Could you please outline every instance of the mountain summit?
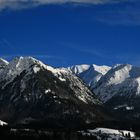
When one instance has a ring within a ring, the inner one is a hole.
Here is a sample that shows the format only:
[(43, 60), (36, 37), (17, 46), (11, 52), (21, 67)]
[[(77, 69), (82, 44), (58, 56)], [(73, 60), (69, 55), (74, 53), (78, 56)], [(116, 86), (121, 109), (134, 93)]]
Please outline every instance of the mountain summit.
[(92, 87), (99, 81), (101, 77), (107, 73), (111, 68), (111, 67), (103, 65), (104, 66), (99, 66), (94, 64), (90, 65), (86, 65), (86, 64), (84, 65), (77, 65), (69, 67), (68, 68), (73, 74), (77, 75), (82, 78), (85, 83), (89, 86)]

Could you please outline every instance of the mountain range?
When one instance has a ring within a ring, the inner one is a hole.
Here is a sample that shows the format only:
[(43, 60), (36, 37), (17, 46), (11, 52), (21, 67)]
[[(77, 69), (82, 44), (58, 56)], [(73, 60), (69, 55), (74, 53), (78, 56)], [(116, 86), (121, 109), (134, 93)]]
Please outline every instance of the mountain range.
[(103, 65), (104, 66), (98, 66), (94, 64), (90, 65), (82, 64), (84, 65), (77, 65), (66, 68), (55, 68), (48, 65), (34, 58), (30, 57), (17, 57), (8, 62), (4, 59), (0, 59), (0, 119), (7, 122), (11, 124), (26, 124), (39, 122), (47, 124), (49, 126), (68, 127), (78, 127), (82, 125), (109, 120), (113, 118), (116, 119), (124, 119), (133, 120), (140, 119), (140, 67), (133, 66), (128, 64), (118, 64), (112, 67)]
[(122, 118), (122, 114), (125, 119), (127, 118), (136, 119), (140, 117), (140, 67), (138, 67), (128, 64), (118, 64), (112, 67), (105, 66), (87, 65), (77, 65), (67, 68), (73, 73), (78, 76), (82, 79), (98, 97), (104, 104), (106, 107), (114, 113), (121, 118)]

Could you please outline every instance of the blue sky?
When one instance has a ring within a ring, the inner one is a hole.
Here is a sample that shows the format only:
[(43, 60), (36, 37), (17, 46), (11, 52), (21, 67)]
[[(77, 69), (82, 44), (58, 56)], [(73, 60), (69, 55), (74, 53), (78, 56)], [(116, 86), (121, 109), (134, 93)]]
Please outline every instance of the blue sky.
[(37, 0), (38, 3), (29, 2), (21, 3), (17, 0), (13, 4), (7, 0), (4, 0), (8, 2), (3, 2), (0, 7), (0, 57), (2, 57), (9, 60), (16, 56), (32, 56), (37, 58), (43, 61), (48, 64), (56, 67), (63, 66), (68, 66), (78, 64), (92, 64), (92, 63), (100, 65), (104, 64), (107, 65), (113, 65), (117, 63), (128, 63), (140, 66), (140, 2), (137, 0), (122, 0), (121, 2), (118, 0), (89, 0), (88, 2), (84, 0), (73, 0), (72, 3), (66, 3), (62, 0), (54, 0), (53, 3), (48, 0), (45, 1), (41, 0)]

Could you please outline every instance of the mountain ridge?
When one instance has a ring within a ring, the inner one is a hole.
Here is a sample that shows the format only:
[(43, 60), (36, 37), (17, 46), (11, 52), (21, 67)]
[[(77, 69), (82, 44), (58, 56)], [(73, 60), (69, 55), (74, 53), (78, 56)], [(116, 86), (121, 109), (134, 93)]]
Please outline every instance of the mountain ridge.
[[(128, 64), (116, 64), (109, 70), (108, 70), (106, 74), (101, 76), (100, 79), (90, 85), (90, 84), (86, 82), (87, 84), (90, 88), (104, 104), (108, 109), (111, 112), (113, 112), (113, 114), (118, 114), (115, 116), (119, 116), (119, 119), (122, 118), (122, 114), (123, 114), (123, 118), (128, 119), (134, 120), (140, 118), (140, 105), (139, 107), (140, 101), (140, 67), (135, 66)], [(89, 81), (96, 77), (95, 75), (96, 73), (93, 68), (90, 70), (94, 73), (90, 76), (87, 75), (87, 80), (89, 77)], [(80, 74), (78, 76), (85, 81), (85, 77), (84, 79)], [(86, 72), (85, 70), (84, 74)]]
[(85, 83), (89, 86), (92, 87), (92, 85), (93, 85), (99, 81), (101, 77), (107, 73), (111, 68), (111, 67), (105, 65), (101, 66), (95, 65), (96, 64), (89, 65), (83, 64), (85, 65), (77, 65), (69, 67), (68, 66), (68, 70), (69, 70), (73, 73), (77, 75), (82, 78)]
[[(85, 107), (86, 106), (106, 106), (109, 110), (117, 112), (118, 111), (126, 112), (126, 114), (132, 111), (133, 116), (139, 116), (139, 107), (140, 101), (139, 103), (140, 93), (140, 68), (129, 64), (117, 64), (112, 67), (104, 66), (98, 66), (94, 64), (90, 65), (82, 64), (84, 65), (78, 65), (66, 68), (54, 68), (45, 64), (37, 59), (30, 57), (18, 57), (9, 62), (2, 60), (2, 67), (0, 73), (0, 92), (4, 94), (0, 94), (0, 100), (9, 98), (10, 103), (15, 103), (18, 98), (24, 102), (35, 102), (44, 96), (50, 95), (46, 97), (51, 99), (54, 103), (55, 99), (62, 96), (62, 99), (67, 100), (72, 99), (72, 101), (75, 105), (75, 101), (81, 104)], [(61, 104), (60, 98), (57, 102)], [(18, 93), (22, 96), (22, 100)], [(68, 92), (72, 93), (69, 96)], [(78, 108), (81, 107), (76, 105)], [(47, 80), (49, 80), (49, 85)], [(55, 94), (58, 92), (60, 94)], [(88, 112), (92, 112), (91, 110)], [(89, 91), (92, 90), (93, 92)], [(47, 87), (44, 86), (47, 85)]]

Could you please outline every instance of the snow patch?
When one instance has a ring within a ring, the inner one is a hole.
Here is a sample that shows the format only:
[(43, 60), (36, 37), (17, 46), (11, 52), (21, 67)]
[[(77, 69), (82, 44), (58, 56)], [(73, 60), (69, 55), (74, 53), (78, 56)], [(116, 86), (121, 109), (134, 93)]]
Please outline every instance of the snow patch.
[(60, 70), (56, 69), (54, 69), (54, 68), (50, 66), (46, 66), (46, 68), (49, 72), (50, 71), (55, 74), (60, 72)]
[(36, 73), (40, 71), (40, 68), (39, 67), (35, 67), (33, 68), (34, 72), (35, 73)]
[(134, 110), (134, 107), (132, 106), (128, 106), (127, 105), (126, 110)]
[(50, 89), (46, 89), (48, 90), (45, 90), (45, 94), (49, 93), (50, 92), (52, 91)]
[(106, 128), (97, 128), (94, 130), (90, 130), (88, 131), (92, 133), (97, 132), (95, 133), (99, 132), (107, 134), (112, 134), (122, 136), (124, 135), (122, 134), (126, 135), (127, 134), (128, 135), (129, 133), (131, 138), (135, 137), (135, 133), (131, 131), (122, 130), (118, 130)]
[(0, 120), (0, 126), (8, 125), (9, 124), (5, 122)]
[(79, 99), (84, 102), (87, 103), (86, 98), (85, 97), (81, 95), (82, 96), (78, 96)]
[(119, 110), (117, 109), (125, 108), (127, 110), (134, 110), (134, 107), (133, 106), (129, 106), (126, 104), (122, 105), (121, 105), (114, 107), (114, 110)]
[[(116, 140), (120, 140), (120, 138), (123, 140), (127, 140), (127, 137), (128, 139), (130, 138), (136, 138), (135, 132), (123, 130), (118, 130), (107, 128), (97, 128), (93, 130), (81, 131), (80, 132), (83, 136), (87, 135), (88, 136), (96, 136), (98, 140), (100, 140), (105, 136), (106, 136), (106, 140), (110, 140), (114, 139)], [(128, 137), (126, 136), (129, 136), (129, 138)]]
[(5, 66), (9, 64), (9, 62), (1, 58), (0, 59), (0, 67), (3, 66)]
[(122, 108), (127, 107), (127, 104), (123, 104), (125, 105), (119, 105), (115, 107), (114, 106), (114, 110), (116, 110)]
[(103, 75), (105, 75), (111, 68), (112, 67), (106, 66), (104, 65), (100, 66), (93, 64), (93, 66), (94, 70), (102, 74)]
[(61, 77), (59, 77), (60, 80), (64, 82), (67, 80)]

